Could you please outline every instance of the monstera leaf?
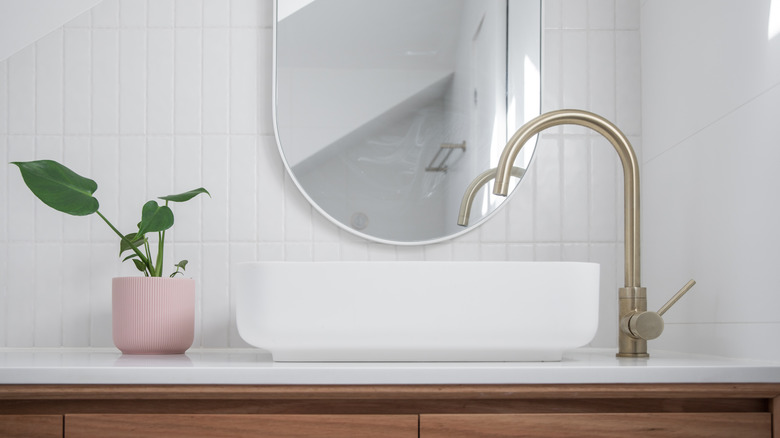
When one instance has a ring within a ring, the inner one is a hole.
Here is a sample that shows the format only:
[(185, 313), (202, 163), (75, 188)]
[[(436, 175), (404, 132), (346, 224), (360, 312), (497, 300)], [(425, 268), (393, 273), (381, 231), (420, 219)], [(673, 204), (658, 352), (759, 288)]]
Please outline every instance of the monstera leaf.
[(97, 190), (97, 182), (79, 175), (57, 162), (49, 160), (40, 160), (27, 162), (13, 162), (20, 170), (24, 181), (33, 194), (47, 205), (61, 212), (76, 216), (85, 216), (96, 212), (99, 207), (98, 200), (91, 195)]

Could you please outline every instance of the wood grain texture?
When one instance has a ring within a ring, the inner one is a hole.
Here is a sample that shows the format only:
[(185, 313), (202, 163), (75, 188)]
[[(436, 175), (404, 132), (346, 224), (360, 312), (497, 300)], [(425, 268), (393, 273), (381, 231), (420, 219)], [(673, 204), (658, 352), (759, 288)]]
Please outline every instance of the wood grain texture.
[(513, 414), (491, 415), (420, 415), (420, 438), (498, 438), (521, 437), (576, 438), (597, 437), (602, 438), (623, 438), (629, 436), (637, 436), (645, 438), (772, 438), (772, 423), (770, 413), (711, 414), (698, 413), (694, 414), (674, 413), (670, 414), (654, 413), (650, 414)]
[(65, 438), (132, 438), (147, 436), (157, 436), (169, 438), (204, 438), (208, 437), (233, 438), (261, 437), (266, 438), (337, 438), (418, 438), (418, 417), (414, 415), (403, 416), (387, 415), (343, 415), (335, 416), (313, 415), (147, 415), (113, 414), (111, 415), (66, 415), (65, 420)]
[(772, 409), (773, 423), (773, 438), (780, 438), (780, 396), (773, 398), (771, 409)]
[(63, 430), (63, 417), (59, 415), (0, 415), (0, 437), (7, 438), (62, 438)]

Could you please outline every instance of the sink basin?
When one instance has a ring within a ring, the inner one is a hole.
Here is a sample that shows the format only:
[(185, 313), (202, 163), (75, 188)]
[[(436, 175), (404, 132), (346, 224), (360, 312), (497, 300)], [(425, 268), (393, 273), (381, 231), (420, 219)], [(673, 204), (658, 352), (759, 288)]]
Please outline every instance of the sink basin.
[(257, 262), (239, 265), (236, 292), (237, 325), (240, 336), (249, 344), (269, 351), (275, 361), (347, 361), (560, 361), (564, 351), (585, 345), (593, 339), (597, 328), (599, 301), (599, 265), (592, 263), (560, 262)]

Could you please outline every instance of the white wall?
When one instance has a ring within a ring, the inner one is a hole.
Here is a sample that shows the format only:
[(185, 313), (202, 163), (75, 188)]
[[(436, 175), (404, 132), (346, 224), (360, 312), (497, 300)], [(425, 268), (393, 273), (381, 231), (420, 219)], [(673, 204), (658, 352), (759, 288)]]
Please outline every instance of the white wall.
[(778, 202), (780, 150), (780, 36), (771, 34), (770, 5), (780, 14), (779, 0), (754, 1), (722, 0), (654, 0), (641, 3), (642, 52), (644, 207), (644, 282), (649, 289), (649, 307), (657, 307), (692, 276), (699, 284), (667, 314), (667, 330), (655, 346), (703, 353), (780, 360), (780, 344), (776, 339), (780, 331), (780, 290), (773, 276), (780, 265), (780, 206)]
[[(616, 346), (616, 289), (622, 282), (622, 197), (617, 160), (609, 144), (580, 129), (555, 129), (544, 136), (528, 175), (507, 207), (482, 228), (454, 241), (422, 247), (399, 247), (367, 242), (340, 231), (315, 213), (285, 175), (270, 128), (271, 0), (105, 0), (94, 9), (0, 63), (0, 162), (54, 157), (98, 182), (102, 211), (124, 229), (134, 227), (141, 204), (147, 199), (204, 185), (214, 197), (175, 207), (178, 221), (171, 236), (176, 240), (170, 259), (189, 258), (188, 273), (198, 281), (198, 318), (195, 346), (244, 346), (235, 329), (231, 291), (234, 263), (250, 260), (587, 260), (602, 262), (602, 322), (594, 346)], [(0, 346), (111, 346), (109, 278), (121, 274), (134, 275), (132, 266), (118, 264), (116, 239), (97, 218), (67, 218), (34, 200), (13, 166), (0, 165)], [(617, 122), (639, 150), (641, 134), (639, 64), (639, 6), (637, 0), (544, 0), (543, 110), (571, 107), (591, 109)]]

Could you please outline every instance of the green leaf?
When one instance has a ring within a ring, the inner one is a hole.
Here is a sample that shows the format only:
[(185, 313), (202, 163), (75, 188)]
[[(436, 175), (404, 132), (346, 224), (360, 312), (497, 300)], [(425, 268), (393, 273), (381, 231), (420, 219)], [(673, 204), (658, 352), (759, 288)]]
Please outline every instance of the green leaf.
[(172, 227), (174, 223), (174, 218), (172, 210), (166, 206), (159, 206), (156, 201), (153, 200), (146, 203), (142, 209), (142, 219), (139, 225), (139, 231), (135, 234), (139, 235), (143, 235), (149, 232), (158, 232), (166, 230)]
[(146, 266), (143, 262), (138, 259), (133, 259), (133, 261), (137, 269), (142, 272), (146, 272)]
[(134, 247), (139, 248), (147, 239), (144, 235), (140, 235), (137, 233), (131, 233), (124, 236), (130, 243), (129, 245), (124, 239), (120, 239), (120, 255), (126, 251), (130, 250)]
[(174, 267), (181, 268), (182, 271), (186, 270), (186, 266), (188, 262), (188, 260), (183, 260), (173, 266), (176, 266)]
[(51, 160), (39, 160), (27, 162), (11, 162), (19, 167), (24, 181), (33, 194), (47, 205), (61, 212), (76, 216), (85, 216), (96, 212), (99, 207), (98, 200), (91, 195), (97, 190), (97, 182), (81, 176), (59, 163)]
[(186, 192), (174, 195), (170, 195), (161, 197), (158, 198), (168, 201), (175, 202), (183, 202), (187, 201), (200, 194), (204, 193), (211, 197), (210, 193), (206, 189), (201, 187), (201, 188), (196, 189)]

